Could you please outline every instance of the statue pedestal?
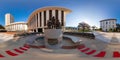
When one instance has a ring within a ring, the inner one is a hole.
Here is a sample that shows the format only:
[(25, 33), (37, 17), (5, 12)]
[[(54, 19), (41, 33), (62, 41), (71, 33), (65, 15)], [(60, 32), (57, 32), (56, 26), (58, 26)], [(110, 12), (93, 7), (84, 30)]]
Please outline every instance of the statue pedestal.
[(52, 49), (56, 48), (60, 48), (62, 46), (61, 42), (62, 44), (61, 40), (62, 42), (63, 34), (61, 29), (45, 29), (44, 34), (45, 32), (45, 46), (48, 48), (52, 48)]

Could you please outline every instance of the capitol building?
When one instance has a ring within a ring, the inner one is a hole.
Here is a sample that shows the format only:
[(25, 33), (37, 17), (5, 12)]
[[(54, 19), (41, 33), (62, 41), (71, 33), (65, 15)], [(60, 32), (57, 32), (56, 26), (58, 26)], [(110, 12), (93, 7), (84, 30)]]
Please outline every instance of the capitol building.
[(28, 25), (28, 31), (33, 32), (44, 32), (44, 29), (48, 28), (47, 27), (47, 21), (51, 19), (51, 17), (55, 17), (55, 19), (58, 19), (61, 24), (63, 30), (65, 30), (65, 27), (66, 23), (65, 25), (66, 21), (66, 14), (70, 13), (72, 11), (66, 8), (60, 7), (44, 7), (42, 8), (38, 9), (32, 12), (28, 19), (28, 23), (27, 21)]

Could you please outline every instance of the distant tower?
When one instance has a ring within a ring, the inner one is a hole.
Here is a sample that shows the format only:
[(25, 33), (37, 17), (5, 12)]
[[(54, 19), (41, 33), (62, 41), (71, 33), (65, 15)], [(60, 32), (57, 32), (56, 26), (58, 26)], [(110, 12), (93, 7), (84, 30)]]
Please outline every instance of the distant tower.
[(9, 25), (14, 22), (14, 18), (10, 13), (6, 13), (8, 14), (5, 14), (5, 25)]

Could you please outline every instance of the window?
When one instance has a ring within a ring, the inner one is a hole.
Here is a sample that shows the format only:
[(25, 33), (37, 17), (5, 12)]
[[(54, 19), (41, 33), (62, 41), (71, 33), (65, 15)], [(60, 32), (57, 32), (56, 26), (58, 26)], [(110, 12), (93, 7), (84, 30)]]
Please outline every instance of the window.
[(108, 22), (106, 20), (106, 24), (108, 24)]
[(114, 20), (113, 23), (114, 25)]

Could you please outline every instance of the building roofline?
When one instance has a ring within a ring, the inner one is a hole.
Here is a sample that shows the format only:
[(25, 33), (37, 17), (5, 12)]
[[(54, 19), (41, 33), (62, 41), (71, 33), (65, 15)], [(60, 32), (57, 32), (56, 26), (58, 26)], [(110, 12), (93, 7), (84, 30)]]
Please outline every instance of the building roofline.
[(15, 22), (8, 25), (4, 25), (7, 26), (18, 24), (28, 24), (25, 22)]
[(100, 22), (105, 21), (112, 20), (116, 20), (117, 22), (117, 19), (113, 18), (109, 19), (105, 19), (100, 21)]
[(27, 22), (29, 23), (31, 18), (35, 15), (34, 14), (38, 13), (36, 12), (41, 12), (45, 10), (55, 10), (56, 9), (63, 10), (67, 13), (73, 12), (71, 10), (63, 7), (57, 6), (47, 6), (45, 7), (39, 8), (33, 11), (28, 18), (28, 21)]

